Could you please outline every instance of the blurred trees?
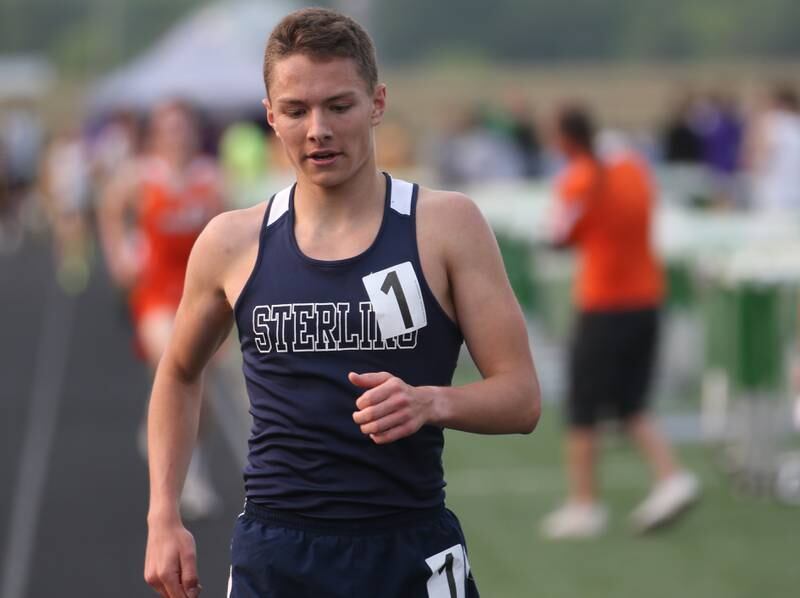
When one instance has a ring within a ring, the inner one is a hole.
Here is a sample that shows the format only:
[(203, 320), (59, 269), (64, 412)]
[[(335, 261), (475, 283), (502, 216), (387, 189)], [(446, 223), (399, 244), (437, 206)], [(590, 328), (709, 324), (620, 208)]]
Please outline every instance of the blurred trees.
[[(800, 38), (795, 31), (800, 19), (800, 3), (796, 0), (571, 0), (567, 1), (539, 0), (402, 0), (364, 0), (369, 6), (370, 24), (384, 62), (397, 64), (412, 61), (433, 61), (453, 58), (531, 62), (562, 60), (645, 61), (652, 60), (686, 60), (749, 57), (786, 57), (800, 55)], [(208, 0), (0, 0), (0, 52), (41, 51), (70, 72), (96, 73), (136, 54), (189, 10), (203, 4)], [(313, 4), (338, 5), (342, 1), (330, 0)]]
[(190, 9), (205, 4), (205, 0), (0, 0), (0, 53), (31, 52), (42, 53), (67, 72), (78, 74), (94, 74), (115, 65), (140, 51), (154, 40)]
[(800, 3), (795, 0), (580, 0), (561, 1), (541, 0), (457, 0), (436, 3), (426, 0), (405, 0), (401, 2), (375, 2), (374, 30), (384, 58), (390, 61), (424, 60), (441, 53), (449, 47), (462, 48), (469, 44), (482, 48), (495, 59), (525, 62), (564, 60), (599, 60), (628, 61), (709, 59), (725, 57), (786, 57), (800, 55), (800, 38), (795, 31), (800, 19)]

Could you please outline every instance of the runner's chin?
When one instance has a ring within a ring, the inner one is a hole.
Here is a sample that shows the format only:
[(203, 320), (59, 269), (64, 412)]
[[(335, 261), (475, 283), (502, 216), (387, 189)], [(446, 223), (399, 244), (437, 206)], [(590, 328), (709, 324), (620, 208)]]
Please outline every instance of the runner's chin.
[(313, 160), (307, 158), (304, 162), (304, 170), (311, 182), (317, 185), (325, 187), (333, 187), (339, 185), (352, 176), (346, 160), (344, 154), (338, 154), (335, 159), (318, 163)]

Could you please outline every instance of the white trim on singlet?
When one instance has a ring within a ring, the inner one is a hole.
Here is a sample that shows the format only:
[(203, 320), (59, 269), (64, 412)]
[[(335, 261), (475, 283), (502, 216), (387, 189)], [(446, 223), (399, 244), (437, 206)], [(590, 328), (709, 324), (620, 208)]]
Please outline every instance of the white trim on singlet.
[[(391, 195), (390, 208), (403, 215), (410, 215), (414, 186), (412, 183), (399, 179), (391, 178)], [(267, 224), (267, 228), (275, 222), (284, 214), (288, 211), (290, 198), (293, 186), (289, 186), (276, 194), (273, 199)]]
[(411, 207), (414, 185), (404, 180), (391, 178), (391, 196), (390, 207), (395, 211), (404, 215), (411, 215)]
[(287, 212), (289, 207), (289, 200), (293, 186), (289, 186), (278, 193), (274, 197), (270, 208), (269, 218), (267, 224), (267, 228), (280, 218), (283, 214)]

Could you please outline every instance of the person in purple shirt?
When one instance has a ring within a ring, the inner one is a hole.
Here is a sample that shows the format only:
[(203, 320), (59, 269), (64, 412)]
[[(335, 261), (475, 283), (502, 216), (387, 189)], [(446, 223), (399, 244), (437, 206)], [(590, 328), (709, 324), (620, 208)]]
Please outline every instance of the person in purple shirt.
[(735, 100), (730, 94), (717, 92), (710, 95), (700, 112), (699, 130), (701, 134), (703, 159), (711, 174), (715, 202), (722, 205), (735, 205), (739, 203), (740, 195), (737, 175), (741, 164), (740, 157), (744, 128)]

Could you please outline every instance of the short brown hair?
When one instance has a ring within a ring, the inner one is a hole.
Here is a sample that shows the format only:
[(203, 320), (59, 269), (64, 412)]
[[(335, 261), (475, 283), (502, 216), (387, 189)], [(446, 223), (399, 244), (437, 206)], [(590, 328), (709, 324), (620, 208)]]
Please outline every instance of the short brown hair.
[(371, 38), (364, 28), (351, 18), (335, 11), (321, 8), (308, 8), (289, 13), (273, 30), (268, 40), (264, 54), (263, 71), (264, 81), (268, 97), (270, 76), (277, 61), (293, 54), (304, 54), (312, 58), (323, 60), (334, 58), (352, 58), (356, 63), (359, 73), (366, 83), (370, 92), (374, 89), (378, 79), (375, 48)]

